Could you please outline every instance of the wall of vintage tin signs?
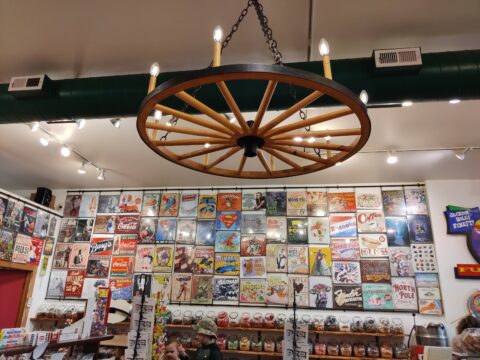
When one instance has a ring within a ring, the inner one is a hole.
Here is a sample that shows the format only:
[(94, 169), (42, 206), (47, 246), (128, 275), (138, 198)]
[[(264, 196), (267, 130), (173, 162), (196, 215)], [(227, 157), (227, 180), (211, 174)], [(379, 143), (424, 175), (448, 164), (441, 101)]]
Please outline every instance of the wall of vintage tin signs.
[(300, 308), (418, 312), (439, 315), (443, 313), (436, 257), (424, 188), (418, 186), (392, 187), (368, 187), (302, 188), (252, 188), (239, 190), (177, 191), (72, 192), (67, 195), (58, 241), (54, 253), (47, 298), (86, 298), (94, 286), (111, 286), (113, 299), (126, 299), (143, 292), (169, 303), (245, 305), (291, 306), (293, 301), (293, 282), (304, 285), (297, 288), (296, 301)]

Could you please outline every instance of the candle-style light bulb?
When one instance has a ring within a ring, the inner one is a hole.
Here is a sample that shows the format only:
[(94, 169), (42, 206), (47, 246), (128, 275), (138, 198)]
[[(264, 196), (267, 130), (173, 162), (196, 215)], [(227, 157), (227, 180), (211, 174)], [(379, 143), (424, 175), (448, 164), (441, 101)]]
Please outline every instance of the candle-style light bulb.
[(154, 115), (155, 120), (159, 120), (161, 119), (163, 114), (162, 113), (160, 110), (155, 110)]
[(367, 104), (369, 99), (368, 94), (365, 90), (362, 90), (359, 96), (360, 100), (366, 105)]
[(216, 26), (213, 33), (213, 38), (215, 42), (220, 42), (223, 36), (223, 31), (221, 27), (220, 26)]
[(150, 68), (150, 75), (154, 77), (156, 77), (158, 76), (160, 71), (160, 67), (158, 63), (153, 63)]
[(319, 51), (321, 56), (324, 56), (329, 55), (329, 51), (330, 51), (329, 45), (326, 39), (322, 38), (320, 41), (319, 46)]

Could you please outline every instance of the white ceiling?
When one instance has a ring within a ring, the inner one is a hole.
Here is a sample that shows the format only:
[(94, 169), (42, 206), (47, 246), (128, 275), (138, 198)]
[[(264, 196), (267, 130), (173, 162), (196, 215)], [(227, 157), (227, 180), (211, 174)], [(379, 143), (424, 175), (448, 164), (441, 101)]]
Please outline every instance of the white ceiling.
[[(44, 73), (55, 79), (147, 72), (152, 61), (158, 61), (163, 71), (204, 68), (210, 62), (212, 50), (211, 30), (219, 23), (227, 33), (247, 0), (210, 0), (144, 1), (112, 0), (75, 2), (58, 0), (25, 1), (0, 0), (0, 82), (6, 82), (13, 76)], [(50, 130), (97, 165), (108, 169), (105, 182), (98, 182), (92, 168), (83, 176), (77, 174), (79, 158), (60, 158), (58, 144), (43, 148), (38, 142), (39, 134), (30, 132), (26, 125), (0, 125), (0, 187), (11, 189), (30, 189), (40, 186), (56, 188), (172, 186), (255, 185), (263, 182), (210, 176), (173, 165), (155, 154), (143, 144), (137, 133), (134, 119), (125, 119), (120, 129), (114, 129), (107, 120), (90, 120), (84, 130), (76, 131), (74, 125), (49, 125)], [(359, 1), (353, 0), (322, 1), (313, 0), (311, 60), (318, 60), (317, 43), (322, 36), (329, 40), (332, 58), (369, 57), (373, 49), (414, 46), (421, 46), (423, 52), (480, 49), (480, 1), (422, 0), (391, 1), (377, 0)], [(442, 103), (416, 104), (409, 108), (371, 109), (372, 134), (364, 150), (459, 147), (480, 145), (478, 133), (478, 112), (480, 101), (471, 101), (453, 105)], [(313, 174), (288, 179), (268, 180), (267, 184), (320, 184), (422, 181), (426, 179), (480, 178), (480, 150), (469, 153), (464, 161), (460, 161), (448, 152), (403, 153), (395, 167), (385, 164), (385, 154), (358, 154), (340, 166)], [(309, 43), (309, 0), (264, 0), (262, 3), (285, 62), (306, 61)], [(273, 62), (252, 8), (221, 59), (223, 63)]]

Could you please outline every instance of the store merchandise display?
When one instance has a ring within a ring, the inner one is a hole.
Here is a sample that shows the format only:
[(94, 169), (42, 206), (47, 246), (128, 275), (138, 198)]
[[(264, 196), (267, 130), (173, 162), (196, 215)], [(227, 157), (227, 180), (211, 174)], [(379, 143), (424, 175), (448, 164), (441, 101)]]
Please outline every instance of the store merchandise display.
[[(112, 299), (131, 299), (132, 295), (146, 294), (168, 303), (245, 305), (252, 304), (292, 306), (293, 281), (305, 284), (296, 295), (298, 308), (354, 310), (404, 311), (441, 315), (443, 311), (439, 288), (436, 259), (424, 188), (416, 187), (373, 187), (314, 189), (272, 189), (177, 191), (80, 192), (68, 194), (58, 242), (55, 252), (48, 297), (85, 298), (91, 288), (108, 285), (112, 292)], [(74, 278), (78, 285), (71, 290), (68, 278)]]

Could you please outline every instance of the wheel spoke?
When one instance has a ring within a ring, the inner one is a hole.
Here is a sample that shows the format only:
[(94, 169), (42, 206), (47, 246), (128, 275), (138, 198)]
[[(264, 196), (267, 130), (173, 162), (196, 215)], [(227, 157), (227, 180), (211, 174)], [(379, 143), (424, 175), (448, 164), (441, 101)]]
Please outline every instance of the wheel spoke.
[(208, 169), (217, 165), (222, 162), (228, 158), (232, 156), (236, 153), (241, 149), (240, 147), (236, 147), (232, 149), (231, 149), (227, 152), (218, 158), (206, 167)]
[(296, 169), (301, 169), (301, 166), (299, 165), (295, 162), (287, 157), (286, 157), (277, 151), (271, 148), (267, 147), (264, 146), (262, 149), (278, 159)]
[(351, 150), (351, 146), (347, 146), (343, 145), (329, 143), (329, 142), (325, 143), (321, 143), (317, 142), (310, 143), (307, 141), (296, 142), (292, 140), (277, 140), (269, 142), (269, 144), (274, 145), (280, 145), (295, 146), (307, 148), (316, 148), (320, 149), (340, 151), (347, 152)]
[(353, 112), (349, 107), (344, 109), (338, 110), (325, 114), (315, 116), (309, 119), (302, 120), (277, 128), (271, 130), (264, 134), (267, 138), (277, 134), (282, 134), (294, 130), (301, 128), (318, 124), (327, 121), (348, 115), (352, 114)]
[(296, 156), (304, 158), (314, 162), (317, 162), (322, 163), (327, 165), (331, 162), (320, 157), (321, 156), (308, 154), (300, 150), (297, 150), (290, 147), (278, 145), (269, 145), (270, 148)]
[(237, 172), (239, 176), (242, 172), (247, 158), (244, 154), (242, 157), (237, 171)]
[(165, 140), (157, 140), (153, 141), (153, 144), (157, 146), (181, 146), (200, 145), (204, 145), (205, 143), (214, 144), (221, 144), (230, 143), (229, 139), (206, 138), (203, 138), (199, 139), (187, 139)]
[(301, 137), (310, 138), (308, 137), (320, 138), (328, 136), (333, 137), (352, 136), (361, 135), (361, 128), (354, 128), (350, 129), (328, 130), (311, 131), (309, 132), (304, 131), (292, 132), (284, 133), (280, 135), (273, 136), (271, 140), (281, 140), (292, 139), (296, 137)]
[(270, 80), (268, 83), (262, 99), (258, 109), (257, 112), (252, 128), (252, 132), (255, 133), (258, 129), (266, 111), (267, 110), (272, 97), (276, 87), (277, 83), (276, 81)]
[(209, 147), (211, 148), (206, 148), (179, 155), (177, 155), (177, 160), (180, 160), (179, 161), (202, 155), (222, 150), (235, 146), (231, 144), (223, 144), (221, 145), (217, 145)]
[(226, 128), (232, 131), (237, 134), (241, 133), (240, 129), (237, 125), (232, 124), (222, 115), (209, 107), (205, 104), (195, 98), (184, 91), (181, 91), (177, 93), (176, 92), (175, 96), (199, 111), (213, 119), (222, 125)]
[(250, 128), (248, 127), (243, 115), (240, 110), (228, 88), (225, 82), (222, 81), (217, 83), (217, 85), (225, 100), (230, 109), (236, 118), (242, 129), (245, 133), (249, 133), (250, 132)]
[(163, 105), (157, 104), (154, 109), (162, 111), (165, 114), (171, 115), (182, 119), (188, 122), (217, 131), (223, 133), (230, 135), (234, 135), (234, 132), (219, 125), (210, 121), (201, 118)]
[(203, 129), (195, 129), (186, 127), (174, 126), (169, 126), (155, 122), (156, 123), (146, 122), (145, 128), (165, 131), (175, 133), (181, 133), (196, 136), (203, 136), (215, 138), (225, 139), (229, 139), (228, 135), (223, 133), (201, 130)]
[(264, 157), (262, 152), (259, 149), (257, 152), (257, 155), (261, 163), (269, 175), (273, 174), (272, 173), (272, 171), (269, 166)]
[(319, 91), (313, 91), (312, 93), (296, 103), (288, 109), (283, 112), (266, 124), (266, 125), (259, 129), (258, 134), (260, 135), (264, 134), (279, 124), (290, 116), (304, 107), (308, 106), (311, 103), (324, 94)]

